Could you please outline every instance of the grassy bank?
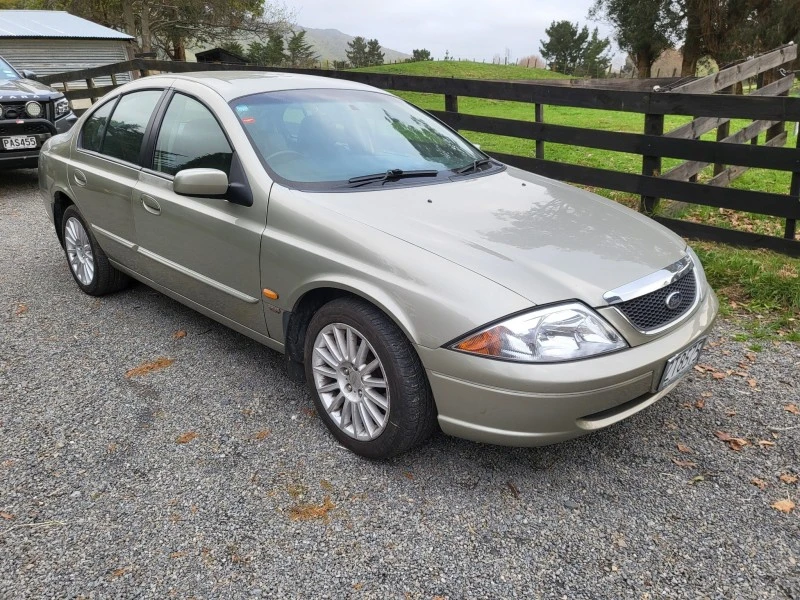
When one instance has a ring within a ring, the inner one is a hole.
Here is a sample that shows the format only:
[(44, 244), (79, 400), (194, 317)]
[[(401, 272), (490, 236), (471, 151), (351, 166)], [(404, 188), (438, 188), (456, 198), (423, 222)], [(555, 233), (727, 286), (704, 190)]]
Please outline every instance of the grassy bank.
[[(694, 246), (703, 260), (710, 281), (721, 297), (724, 315), (741, 321), (742, 336), (753, 338), (779, 338), (800, 341), (800, 260), (765, 251), (739, 249), (723, 245), (695, 242)], [(541, 69), (454, 61), (450, 62), (437, 61), (388, 65), (363, 70), (386, 73), (481, 79), (551, 79), (565, 76)], [(546, 123), (588, 127), (602, 130), (641, 133), (643, 129), (643, 114), (552, 106), (545, 107)], [(558, 144), (546, 143), (545, 154), (546, 159), (632, 173), (641, 173), (641, 156)], [(778, 218), (694, 205), (680, 210), (679, 217), (699, 222), (774, 235), (782, 235), (784, 222)], [(464, 113), (530, 121), (534, 119), (533, 108), (530, 104), (463, 97), (459, 99), (459, 110)], [(788, 194), (790, 173), (763, 169), (751, 169), (733, 183), (730, 187)], [(465, 131), (465, 136), (486, 151), (533, 156), (534, 141)], [(444, 110), (443, 95), (401, 92), (400, 96), (426, 110)], [(638, 197), (610, 190), (592, 190), (632, 207), (638, 206)], [(690, 117), (666, 116), (665, 130), (673, 129), (689, 121)], [(683, 161), (664, 158), (662, 171), (666, 171)], [(794, 128), (790, 126), (787, 147), (796, 147)], [(708, 167), (699, 176), (701, 181), (711, 178), (713, 167)], [(744, 125), (746, 121), (733, 121), (732, 132)], [(702, 138), (713, 140), (717, 132), (711, 132)], [(663, 202), (664, 207), (669, 208), (671, 203)]]

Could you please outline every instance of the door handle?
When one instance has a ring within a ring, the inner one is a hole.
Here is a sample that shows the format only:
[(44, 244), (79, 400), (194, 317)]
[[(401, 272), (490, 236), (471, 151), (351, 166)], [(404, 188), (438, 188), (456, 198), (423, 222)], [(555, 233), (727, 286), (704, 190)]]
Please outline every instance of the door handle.
[(86, 186), (87, 182), (87, 179), (83, 172), (76, 169), (73, 173), (73, 179), (77, 185), (82, 186)]
[(160, 215), (161, 212), (161, 208), (159, 204), (153, 197), (146, 195), (142, 195), (141, 200), (143, 208), (148, 212), (154, 215)]

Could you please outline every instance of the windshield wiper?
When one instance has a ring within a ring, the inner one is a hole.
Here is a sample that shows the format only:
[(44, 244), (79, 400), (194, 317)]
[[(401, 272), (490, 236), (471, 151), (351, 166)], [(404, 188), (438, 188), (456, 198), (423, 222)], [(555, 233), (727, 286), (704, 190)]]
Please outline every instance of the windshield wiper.
[(392, 180), (397, 180), (405, 178), (424, 177), (433, 177), (438, 175), (438, 170), (409, 170), (405, 171), (401, 169), (390, 169), (385, 172), (355, 177), (348, 180), (349, 187), (357, 187), (375, 182), (384, 182)]
[(492, 163), (492, 159), (488, 158), (482, 158), (474, 161), (468, 165), (455, 171), (458, 174), (465, 174), (473, 171), (477, 172), (480, 167)]

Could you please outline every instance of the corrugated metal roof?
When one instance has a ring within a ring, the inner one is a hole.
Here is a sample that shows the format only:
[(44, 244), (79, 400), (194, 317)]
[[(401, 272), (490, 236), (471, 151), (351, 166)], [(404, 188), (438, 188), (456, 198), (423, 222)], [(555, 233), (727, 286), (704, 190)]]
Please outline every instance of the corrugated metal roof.
[(0, 38), (70, 38), (93, 39), (117, 39), (128, 40), (133, 38), (128, 35), (62, 11), (30, 10), (0, 10)]

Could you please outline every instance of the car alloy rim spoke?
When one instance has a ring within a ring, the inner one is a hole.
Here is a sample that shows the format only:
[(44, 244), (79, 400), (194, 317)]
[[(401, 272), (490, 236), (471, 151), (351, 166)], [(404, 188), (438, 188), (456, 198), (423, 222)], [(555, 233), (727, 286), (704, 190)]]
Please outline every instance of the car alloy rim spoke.
[(74, 217), (70, 217), (67, 222), (65, 228), (64, 242), (69, 264), (75, 276), (82, 285), (89, 285), (93, 281), (95, 269), (94, 257), (88, 235), (82, 224)]
[(354, 327), (341, 323), (332, 323), (322, 329), (316, 337), (312, 357), (312, 373), (316, 390), (328, 415), (337, 427), (349, 436), (362, 441), (369, 441), (378, 437), (386, 428), (390, 409), (389, 390), (383, 365), (367, 339)]

